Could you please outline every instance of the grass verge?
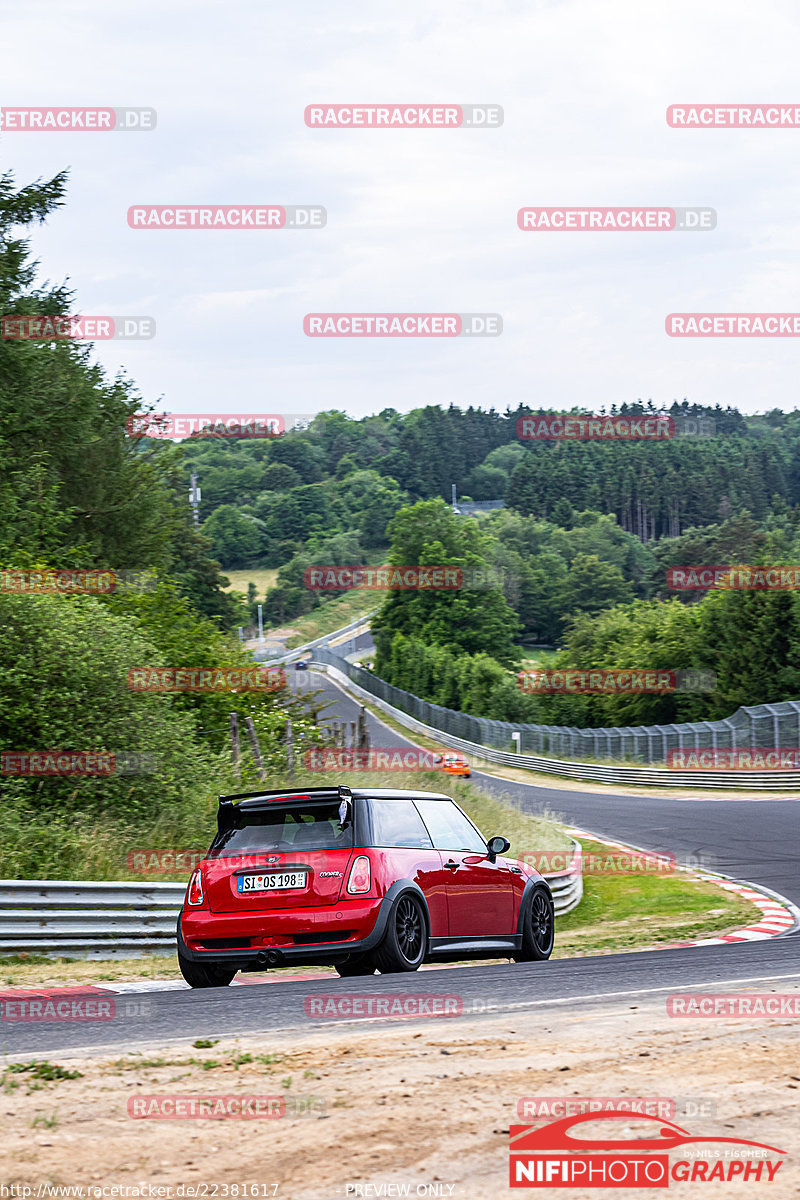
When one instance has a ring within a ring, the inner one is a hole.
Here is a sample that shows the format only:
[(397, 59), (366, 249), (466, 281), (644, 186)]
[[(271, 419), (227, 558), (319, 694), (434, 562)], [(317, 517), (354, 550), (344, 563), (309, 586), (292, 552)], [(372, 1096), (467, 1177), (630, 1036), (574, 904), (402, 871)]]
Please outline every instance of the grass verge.
[(310, 613), (287, 622), (297, 633), (288, 638), (286, 644), (289, 649), (302, 647), (308, 642), (335, 631), (372, 611), (376, 606), (374, 593), (355, 590), (324, 602)]
[[(721, 889), (713, 884), (688, 877), (682, 871), (672, 875), (584, 875), (584, 897), (577, 909), (558, 920), (554, 958), (562, 958), (618, 952), (725, 934), (758, 920), (762, 914), (755, 905)], [(582, 837), (580, 841), (585, 853), (602, 854), (608, 850), (604, 844)]]
[(230, 586), (223, 590), (228, 591), (235, 590), (247, 596), (248, 584), (252, 581), (256, 586), (256, 597), (259, 601), (264, 599), (267, 590), (276, 584), (278, 572), (278, 568), (271, 569), (261, 568), (253, 568), (241, 570), (225, 570), (224, 575), (230, 580)]

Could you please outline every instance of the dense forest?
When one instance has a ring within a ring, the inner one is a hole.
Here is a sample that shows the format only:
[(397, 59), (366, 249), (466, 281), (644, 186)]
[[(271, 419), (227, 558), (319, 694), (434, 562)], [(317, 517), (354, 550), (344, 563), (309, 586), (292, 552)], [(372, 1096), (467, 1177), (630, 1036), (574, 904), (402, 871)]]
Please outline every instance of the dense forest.
[[(634, 534), (645, 544), (747, 511), (759, 522), (767, 519), (777, 499), (789, 507), (800, 503), (800, 414), (776, 411), (748, 418), (733, 409), (709, 408), (682, 401), (665, 410), (675, 418), (693, 417), (712, 433), (700, 436), (688, 434), (657, 442), (522, 442), (517, 435), (518, 418), (534, 410), (522, 407), (504, 412), (426, 406), (403, 415), (391, 410), (357, 420), (338, 412), (320, 412), (308, 429), (271, 440), (192, 439), (184, 444), (186, 466), (198, 473), (203, 491), (201, 517), (224, 567), (281, 566), (315, 540), (340, 532), (358, 532), (364, 548), (385, 545), (385, 520), (406, 502), (439, 497), (450, 501), (453, 484), (460, 499), (500, 500), (519, 513), (568, 527), (572, 511), (591, 510), (614, 515), (621, 529)], [(625, 414), (656, 412), (652, 403), (635, 402), (610, 409)]]
[[(387, 597), (372, 623), (377, 648), (374, 669), (382, 678), (436, 703), (495, 719), (581, 726), (644, 724), (726, 717), (739, 706), (800, 697), (800, 599), (796, 591), (740, 591), (721, 588), (707, 592), (669, 592), (665, 585), (666, 567), (675, 563), (800, 563), (800, 509), (784, 509), (759, 526), (747, 513), (645, 547), (618, 527), (613, 517), (591, 512), (574, 514), (570, 530), (504, 510), (477, 520), (456, 516), (443, 501), (434, 500), (404, 510), (392, 521), (389, 562), (447, 563), (465, 569), (482, 562), (486, 585), (453, 593), (394, 592)], [(547, 635), (560, 649), (546, 661), (548, 669), (649, 668), (711, 672), (717, 683), (710, 690), (694, 691), (547, 694), (527, 691), (518, 678), (520, 666), (536, 649), (521, 643), (525, 635)]]

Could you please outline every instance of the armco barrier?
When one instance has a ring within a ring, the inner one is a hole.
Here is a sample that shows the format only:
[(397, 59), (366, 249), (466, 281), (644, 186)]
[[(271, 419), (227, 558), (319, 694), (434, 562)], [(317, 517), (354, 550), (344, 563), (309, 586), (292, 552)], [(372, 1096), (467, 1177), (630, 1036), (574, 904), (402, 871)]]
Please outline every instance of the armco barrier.
[(169, 954), (175, 951), (176, 922), (186, 889), (186, 883), (167, 883), (0, 880), (0, 954), (34, 953), (53, 958), (62, 956), (103, 958), (136, 957), (142, 953)]
[[(0, 880), (0, 955), (33, 954), (49, 958), (66, 957), (105, 959), (139, 957), (143, 954), (173, 955), (176, 947), (176, 924), (186, 888), (186, 883), (166, 883)], [(577, 907), (584, 893), (581, 872), (570, 871), (545, 876), (552, 888), (557, 915), (562, 915)], [(573, 841), (576, 855), (580, 853), (580, 844)]]
[[(411, 731), (420, 733), (444, 745), (490, 764), (518, 767), (577, 780), (646, 787), (772, 790), (790, 790), (800, 786), (800, 771), (750, 772), (688, 770), (684, 771), (644, 766), (628, 766), (617, 763), (584, 763), (516, 753), (499, 749), (459, 737), (419, 720), (389, 703), (368, 686), (361, 686), (373, 680), (384, 689), (390, 686), (363, 669), (355, 667), (323, 646), (314, 651), (312, 665), (325, 670), (338, 683), (357, 698), (372, 704)], [(420, 701), (430, 710), (439, 707)]]
[(369, 612), (336, 630), (310, 641), (304, 642), (302, 646), (268, 655), (265, 651), (256, 649), (253, 653), (256, 660), (261, 661), (269, 661), (270, 665), (277, 665), (293, 658), (300, 657), (317, 647), (327, 644), (331, 639), (336, 639), (349, 632), (354, 631), (367, 623), (376, 610), (370, 610)]

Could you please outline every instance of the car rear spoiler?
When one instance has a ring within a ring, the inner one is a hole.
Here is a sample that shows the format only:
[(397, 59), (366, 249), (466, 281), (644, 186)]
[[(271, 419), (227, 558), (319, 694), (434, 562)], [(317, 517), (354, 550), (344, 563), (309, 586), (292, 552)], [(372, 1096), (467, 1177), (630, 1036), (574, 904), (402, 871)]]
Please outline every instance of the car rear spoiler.
[(219, 796), (218, 822), (218, 830), (220, 834), (234, 826), (236, 811), (240, 809), (245, 811), (260, 810), (275, 802), (294, 799), (308, 800), (312, 802), (352, 801), (352, 791), (346, 784), (333, 787), (309, 788), (258, 791)]

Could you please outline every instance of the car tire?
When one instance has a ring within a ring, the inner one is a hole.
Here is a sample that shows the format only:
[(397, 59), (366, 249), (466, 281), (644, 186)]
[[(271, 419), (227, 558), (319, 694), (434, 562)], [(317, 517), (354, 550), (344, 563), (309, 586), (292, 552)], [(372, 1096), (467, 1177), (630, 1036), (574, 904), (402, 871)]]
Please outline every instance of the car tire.
[(392, 906), (383, 940), (372, 955), (373, 961), (380, 973), (395, 973), (416, 971), (423, 962), (427, 947), (427, 924), (421, 901), (412, 893), (406, 892), (399, 896)]
[(552, 953), (554, 942), (555, 922), (554, 905), (549, 889), (541, 885), (533, 888), (525, 909), (522, 925), (522, 947), (514, 956), (516, 962), (547, 960)]
[(340, 977), (364, 976), (373, 975), (376, 969), (374, 962), (369, 954), (361, 954), (352, 956), (345, 961), (333, 964)]
[(205, 964), (191, 961), (179, 953), (178, 958), (179, 967), (185, 981), (193, 988), (226, 987), (231, 983), (237, 971), (211, 964)]

